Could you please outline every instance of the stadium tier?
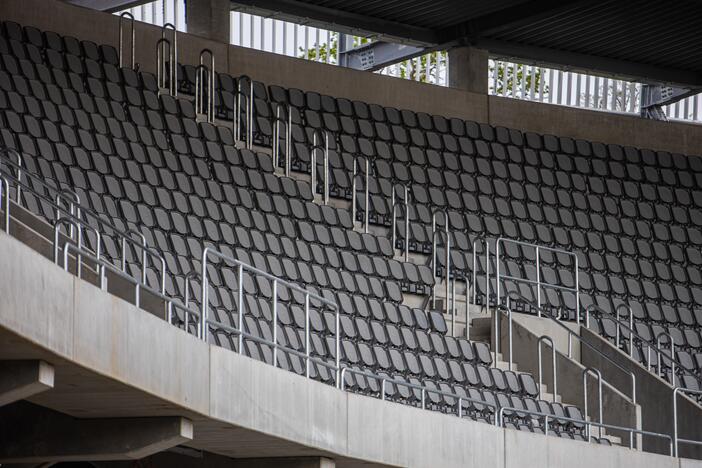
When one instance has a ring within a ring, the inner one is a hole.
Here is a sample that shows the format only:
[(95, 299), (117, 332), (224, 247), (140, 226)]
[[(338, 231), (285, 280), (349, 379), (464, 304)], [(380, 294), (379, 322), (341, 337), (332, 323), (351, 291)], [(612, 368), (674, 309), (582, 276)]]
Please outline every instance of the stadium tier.
[[(542, 384), (540, 336), (538, 376), (512, 363), (512, 314), (560, 321), (569, 330), (581, 322), (656, 377), (693, 392), (702, 390), (702, 157), (527, 132), (272, 85), (216, 71), (209, 64), (170, 63), (164, 47), (157, 75), (123, 64), (117, 48), (6, 21), (0, 25), (0, 190), (9, 227), (9, 202), (54, 226), (56, 263), (77, 257), (77, 270), (93, 271), (100, 281), (136, 283), (135, 303), (213, 345), (350, 392), (505, 427), (604, 445), (632, 445), (635, 432), (592, 430), (593, 410), (581, 401), (564, 401), (550, 377)], [(509, 318), (509, 357), (498, 333), (479, 328)], [(166, 300), (166, 313), (144, 299), (149, 295)], [(634, 381), (630, 402), (636, 407), (636, 394), (647, 391)], [(100, 267), (100, 261), (113, 265), (114, 271)]]

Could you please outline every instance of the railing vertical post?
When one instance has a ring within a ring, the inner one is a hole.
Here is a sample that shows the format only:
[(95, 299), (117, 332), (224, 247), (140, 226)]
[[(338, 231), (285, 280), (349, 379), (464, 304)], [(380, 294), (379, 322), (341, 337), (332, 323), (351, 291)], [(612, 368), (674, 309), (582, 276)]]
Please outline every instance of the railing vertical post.
[(537, 245), (536, 250), (536, 272), (537, 278), (536, 282), (537, 282), (536, 286), (537, 290), (537, 316), (541, 318), (541, 293), (540, 270), (540, 255), (539, 248)]
[(369, 201), (369, 188), (370, 166), (370, 162), (368, 157), (366, 155), (365, 160), (365, 183), (364, 200), (365, 204), (364, 219), (364, 232), (367, 233), (369, 232), (369, 214), (370, 210)]
[(119, 66), (120, 68), (124, 67), (124, 60), (123, 45), (124, 41), (123, 22), (125, 18), (130, 20), (129, 21), (131, 32), (131, 66), (130, 68), (134, 69), (135, 57), (135, 38), (134, 21), (134, 17), (131, 13), (127, 12), (122, 12), (119, 17), (119, 37), (118, 41), (119, 45)]
[(410, 224), (409, 219), (410, 215), (409, 208), (409, 186), (405, 184), (404, 189), (404, 197), (405, 219), (405, 226), (404, 233), (405, 237), (404, 255), (405, 262), (409, 262), (409, 237), (410, 233), (409, 224)]
[[(0, 177), (0, 205), (4, 204), (4, 230), (8, 235), (10, 231), (10, 207), (9, 200), (10, 196), (9, 191), (9, 187), (7, 179)], [(4, 192), (4, 199), (3, 196), (3, 190)]]
[(468, 341), (470, 338), (470, 300), (469, 302), (470, 287), (468, 277), (465, 278), (466, 284), (466, 291), (465, 314), (465, 337)]
[(339, 374), (340, 370), (340, 342), (341, 338), (340, 321), (340, 311), (337, 305), (335, 308), (335, 346), (336, 344), (335, 357), (336, 371), (337, 387), (339, 384), (340, 378)]
[(290, 176), (291, 165), (292, 151), (292, 113), (292, 106), (288, 104), (288, 121), (286, 129), (286, 143), (285, 166), (285, 176), (288, 177)]
[(272, 328), (273, 342), (273, 366), (277, 368), (277, 350), (278, 352), (277, 335), (278, 311), (277, 297), (278, 293), (277, 289), (278, 282), (274, 279), (272, 283), (272, 304), (273, 324)]
[(316, 174), (317, 170), (316, 165), (317, 138), (317, 130), (314, 130), (313, 135), (313, 143), (312, 148), (310, 154), (310, 181), (313, 197), (316, 198), (317, 189), (316, 178)]
[(304, 303), (305, 310), (305, 352), (306, 356), (305, 361), (305, 374), (308, 379), (310, 376), (310, 314), (309, 310), (310, 304), (310, 300), (309, 293), (305, 293), (305, 305)]
[[(575, 297), (576, 295), (575, 302), (575, 306), (576, 320), (578, 325), (580, 325), (580, 313), (579, 290), (579, 267), (578, 258), (577, 254), (574, 254), (575, 270)], [(586, 323), (586, 327), (589, 327), (589, 323)]]
[[(456, 337), (455, 325), (456, 323), (456, 280), (455, 275), (452, 280), (451, 287), (451, 324), (452, 322), (451, 332), (453, 337)], [(448, 298), (447, 301), (448, 303)]]
[[(494, 318), (494, 341), (495, 345), (494, 354), (495, 356), (494, 361), (497, 366), (497, 361), (500, 338), (500, 314), (499, 310), (500, 294), (500, 259), (499, 255), (501, 238), (498, 238), (496, 242), (495, 252), (496, 264), (496, 283), (495, 287), (496, 291), (496, 302)], [(489, 262), (489, 255), (488, 260)], [(488, 309), (489, 311), (489, 304)]]
[(541, 387), (543, 384), (543, 376), (542, 353), (542, 346), (545, 342), (550, 345), (552, 350), (552, 367), (553, 389), (553, 402), (556, 402), (557, 388), (557, 370), (556, 351), (553, 340), (548, 335), (543, 335), (539, 337), (537, 344), (538, 367), (539, 381), (539, 397), (541, 400)]
[[(244, 316), (245, 309), (244, 300), (244, 271), (243, 264), (240, 264), (238, 268), (238, 304), (239, 308), (238, 325), (239, 333), (238, 340), (239, 354), (243, 354), (243, 350)], [(203, 275), (204, 277), (204, 270)]]
[[(356, 180), (358, 167), (358, 155), (354, 155), (352, 165), (352, 180), (351, 178), (352, 186), (351, 214), (351, 216), (354, 227), (356, 222), (357, 204), (356, 196), (357, 188), (357, 184)], [(394, 229), (392, 233), (393, 239), (393, 248), (394, 250), (395, 234)], [(393, 208), (393, 228), (394, 226), (394, 206)]]
[(325, 205), (328, 205), (329, 201), (329, 135), (327, 131), (325, 131), (324, 138), (324, 144), (325, 144), (323, 156), (324, 183), (323, 190), (323, 200)]
[(677, 412), (677, 395), (680, 389), (679, 387), (675, 387), (673, 391), (673, 451), (674, 457), (678, 457), (678, 428), (677, 419), (678, 421)]

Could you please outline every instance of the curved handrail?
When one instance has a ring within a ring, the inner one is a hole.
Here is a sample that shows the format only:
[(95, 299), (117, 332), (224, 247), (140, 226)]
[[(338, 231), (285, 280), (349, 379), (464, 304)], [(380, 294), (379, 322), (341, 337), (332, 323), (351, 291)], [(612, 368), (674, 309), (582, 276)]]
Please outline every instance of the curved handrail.
[[(2, 206), (4, 200), (4, 229), (7, 234), (9, 234), (10, 222), (9, 208), (10, 206), (9, 185), (6, 178), (0, 174), (0, 206)], [(3, 195), (3, 190), (4, 192), (4, 198)]]
[(356, 197), (357, 185), (356, 178), (357, 180), (358, 160), (361, 157), (365, 162), (365, 176), (364, 199), (365, 204), (364, 213), (364, 233), (369, 233), (369, 214), (370, 210), (369, 203), (369, 190), (370, 168), (370, 157), (360, 154), (355, 154), (353, 157), (352, 184), (352, 220), (354, 224), (356, 222), (357, 202)]
[(702, 396), (702, 390), (695, 390), (677, 386), (676, 388), (675, 386), (672, 393), (673, 397), (673, 435), (671, 444), (674, 450), (671, 455), (678, 456), (679, 444), (680, 442), (692, 445), (702, 445), (702, 441), (679, 438), (678, 434), (677, 399), (679, 394), (697, 395)]
[[(598, 407), (599, 423), (603, 424), (603, 400), (602, 385), (603, 379), (600, 371), (592, 367), (586, 367), (582, 372), (584, 407), (583, 406), (584, 414), (584, 418), (588, 419), (588, 399), (587, 384), (588, 376), (592, 373), (597, 377), (598, 385)], [(590, 441), (590, 432), (588, 429), (588, 441)], [(600, 428), (600, 438), (601, 436), (601, 426)]]
[[(173, 84), (175, 80), (172, 70), (167, 73), (167, 68), (173, 68), (169, 65), (167, 66), (166, 56), (172, 56), (172, 50), (171, 43), (167, 38), (163, 37), (156, 42), (156, 50), (157, 72), (156, 77), (158, 90), (164, 90), (169, 89), (172, 95)], [(168, 84), (170, 78), (170, 85)]]
[(451, 265), (450, 258), (451, 239), (450, 234), (450, 222), (447, 210), (435, 209), (432, 213), (432, 255), (431, 259), (432, 265), (432, 274), (435, 281), (432, 287), (432, 308), (436, 308), (436, 279), (438, 267), (437, 252), (437, 235), (441, 235), (437, 231), (437, 225), (436, 221), (437, 215), (442, 214), (444, 216), (446, 240), (445, 249), (446, 256), (445, 267), (445, 311), (448, 316), (449, 312), (449, 300), (450, 294), (449, 287), (450, 269)]
[[(234, 131), (234, 136), (237, 141), (242, 141), (241, 134), (241, 114), (242, 98), (245, 98), (246, 112), (246, 148), (251, 150), (253, 145), (253, 115), (254, 87), (253, 80), (247, 75), (240, 75), (237, 80), (236, 106), (233, 123)], [(247, 95), (242, 89), (242, 82), (247, 79), (249, 83), (249, 94)], [(290, 159), (289, 155), (286, 159)]]
[(538, 338), (537, 343), (538, 367), (539, 386), (538, 391), (538, 396), (541, 400), (541, 390), (543, 383), (542, 353), (542, 344), (549, 344), (552, 350), (552, 359), (553, 395), (553, 402), (556, 402), (557, 390), (557, 368), (556, 349), (553, 340), (548, 335), (543, 335)]
[(171, 46), (172, 44), (172, 50), (169, 46), (169, 56), (170, 82), (170, 86), (169, 88), (171, 96), (178, 97), (178, 84), (177, 86), (178, 78), (178, 43), (177, 28), (171, 23), (165, 23), (161, 29), (161, 38), (166, 39), (166, 32), (171, 29), (172, 33), (172, 41), (168, 41)]
[(275, 116), (271, 117), (273, 121), (272, 128), (273, 133), (272, 138), (272, 154), (273, 164), (276, 169), (280, 167), (280, 124), (285, 125), (285, 176), (289, 178), (290, 172), (291, 144), (291, 127), (292, 123), (291, 118), (291, 107), (288, 103), (287, 119), (281, 116), (281, 111), (282, 103), (273, 102), (270, 104), (275, 104), (276, 108)]
[[(200, 53), (199, 60), (199, 64), (196, 70), (195, 97), (195, 108), (197, 113), (206, 115), (207, 122), (214, 123), (215, 107), (215, 89), (216, 82), (215, 61), (215, 57), (213, 53), (210, 49), (205, 48)], [(205, 110), (205, 89), (201, 79), (203, 75), (207, 76), (207, 105)], [(208, 54), (210, 60), (209, 71), (204, 63)]]
[[(310, 149), (310, 180), (313, 196), (316, 196), (317, 186), (317, 168), (316, 151), (322, 151), (323, 159), (323, 173), (324, 177), (323, 184), (323, 202), (326, 206), (329, 201), (329, 132), (320, 128), (315, 128), (312, 133), (313, 140)], [(318, 133), (320, 136), (322, 141), (317, 141)]]
[(404, 199), (401, 201), (396, 201), (395, 186), (393, 186), (391, 199), (392, 203), (391, 241), (392, 243), (393, 253), (396, 246), (397, 212), (397, 206), (404, 206), (405, 211), (404, 248), (404, 256), (405, 262), (409, 262), (409, 243), (410, 227), (409, 215), (410, 217), (409, 208), (409, 200), (410, 194), (409, 185), (403, 185), (404, 191)]
[(135, 23), (134, 16), (130, 13), (125, 11), (119, 15), (119, 36), (118, 40), (119, 56), (119, 66), (121, 69), (124, 65), (123, 54), (123, 44), (124, 40), (123, 23), (125, 19), (129, 20), (129, 23), (131, 31), (131, 64), (130, 68), (134, 69), (135, 63)]

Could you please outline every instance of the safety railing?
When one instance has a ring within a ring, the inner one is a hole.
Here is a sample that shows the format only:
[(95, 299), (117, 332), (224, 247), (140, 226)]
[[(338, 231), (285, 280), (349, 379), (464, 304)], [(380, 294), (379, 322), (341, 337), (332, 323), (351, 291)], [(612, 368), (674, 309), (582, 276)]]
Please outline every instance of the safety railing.
[[(216, 81), (215, 60), (213, 52), (209, 49), (203, 49), (200, 54), (199, 59), (199, 64), (196, 69), (195, 92), (195, 112), (198, 119), (206, 121), (210, 123), (214, 122), (215, 108), (215, 85)], [(205, 60), (209, 55), (209, 69), (205, 64)]]
[(178, 49), (178, 32), (176, 27), (171, 23), (165, 23), (161, 29), (161, 39), (166, 39), (166, 35), (169, 30), (172, 32), (171, 39), (168, 40), (169, 46), (169, 64), (168, 68), (169, 72), (169, 80), (170, 85), (168, 90), (172, 96), (177, 97), (178, 93), (178, 62), (179, 58)]
[[(323, 163), (323, 202), (326, 206), (329, 201), (329, 133), (320, 129), (315, 129), (313, 132), (313, 138), (312, 145), (310, 148), (310, 182), (313, 193), (316, 197), (317, 189), (317, 161), (316, 156), (318, 151), (322, 151)], [(318, 134), (322, 135), (318, 140)]]
[(156, 72), (157, 85), (160, 94), (173, 94), (173, 88), (176, 83), (171, 65), (173, 59), (167, 60), (168, 57), (172, 57), (172, 48), (170, 40), (164, 37), (161, 37), (156, 44), (157, 74)]
[[(254, 97), (254, 86), (253, 81), (248, 75), (241, 75), (237, 81), (236, 102), (233, 123), (233, 132), (236, 141), (245, 141), (247, 149), (252, 149), (253, 143), (253, 119)], [(242, 101), (244, 101), (245, 108), (246, 132), (246, 136), (242, 139), (242, 121), (241, 117)], [(242, 88), (242, 83), (248, 79), (249, 88), (248, 96)], [(290, 159), (290, 155), (286, 155), (286, 159)]]
[(0, 173), (0, 206), (3, 206), (4, 216), (4, 220), (3, 227), (4, 231), (8, 234), (10, 233), (10, 200), (9, 185), (7, 179)]
[[(596, 376), (598, 384), (598, 411), (599, 423), (603, 424), (603, 396), (602, 385), (603, 379), (600, 371), (592, 367), (588, 367), (582, 370), (583, 398), (583, 407), (585, 420), (588, 418), (588, 407), (589, 405), (587, 384), (588, 380), (588, 376), (593, 374)], [(601, 425), (600, 428), (600, 432), (599, 436), (601, 437)]]
[(450, 251), (451, 238), (450, 235), (450, 223), (447, 210), (434, 210), (432, 214), (432, 252), (431, 256), (432, 270), (432, 276), (435, 281), (432, 287), (432, 295), (431, 300), (432, 308), (435, 309), (436, 305), (436, 281), (438, 268), (437, 249), (437, 236), (440, 235), (437, 231), (437, 226), (436, 219), (438, 214), (443, 214), (445, 226), (445, 278), (445, 314), (449, 316), (450, 310), (449, 302), (450, 298), (450, 270), (451, 266)]
[(557, 396), (557, 368), (556, 349), (553, 341), (548, 335), (543, 335), (538, 338), (537, 343), (538, 374), (538, 381), (539, 385), (538, 392), (538, 398), (541, 399), (541, 395), (543, 382), (543, 375), (542, 344), (546, 344), (550, 345), (552, 352), (552, 368), (553, 390), (552, 392), (553, 396), (553, 402), (556, 402)]
[[(203, 339), (207, 341), (208, 329), (207, 324), (214, 324), (238, 335), (238, 351), (242, 354), (244, 337), (269, 345), (273, 348), (273, 362), (277, 363), (277, 351), (280, 347), (286, 352), (296, 354), (305, 359), (306, 370), (305, 375), (309, 377), (311, 360), (323, 365), (329, 365), (323, 360), (310, 356), (310, 298), (333, 309), (335, 314), (335, 380), (337, 387), (339, 386), (340, 358), (340, 309), (336, 303), (311, 292), (299, 286), (251, 266), (207, 246), (203, 251), (201, 275), (202, 281), (202, 295), (201, 308), (203, 328), (201, 332)], [(211, 257), (217, 258), (225, 263), (236, 267), (238, 283), (237, 288), (238, 324), (236, 328), (227, 326), (209, 319), (209, 293), (208, 260)], [(272, 341), (250, 335), (244, 331), (245, 304), (244, 299), (244, 273), (252, 274), (266, 279), (272, 282), (272, 291), (273, 337)], [(278, 306), (278, 285), (294, 290), (304, 295), (305, 301), (305, 352), (301, 353), (291, 348), (284, 347), (279, 344), (277, 338)]]
[[(468, 276), (462, 275), (459, 277), (465, 282), (465, 304), (464, 313), (465, 323), (464, 336), (466, 339), (470, 339), (470, 287), (471, 287)], [(456, 337), (456, 319), (457, 315), (456, 296), (456, 285), (458, 274), (454, 274), (451, 283), (451, 330), (452, 336)]]
[(679, 456), (679, 445), (682, 444), (702, 446), (702, 441), (700, 440), (687, 439), (679, 437), (678, 420), (678, 396), (681, 394), (695, 395), (702, 396), (702, 390), (689, 389), (682, 387), (675, 387), (672, 393), (673, 397), (673, 432), (672, 443), (674, 456)]
[[(75, 239), (78, 249), (84, 249), (83, 242), (83, 228), (90, 230), (95, 234), (96, 240), (96, 249), (93, 251), (96, 259), (101, 260), (100, 237), (99, 231), (71, 215), (68, 217), (57, 219), (54, 226), (53, 245), (53, 255), (54, 263), (58, 264), (59, 260), (60, 240), (60, 228), (67, 225), (70, 227), (69, 236), (70, 239)], [(77, 274), (80, 278), (81, 270), (82, 260), (79, 253), (77, 258), (76, 269)]]
[(591, 442), (591, 427), (598, 427), (601, 429), (608, 429), (625, 432), (629, 433), (629, 448), (634, 450), (634, 435), (643, 435), (662, 438), (668, 440), (670, 445), (670, 456), (674, 456), (673, 443), (673, 438), (668, 434), (654, 432), (633, 428), (595, 422), (541, 412), (512, 407), (503, 406), (499, 409), (498, 414), (501, 427), (505, 427), (507, 420), (505, 413), (509, 412), (531, 416), (544, 419), (544, 435), (549, 436), (549, 421), (561, 421), (577, 425), (581, 425), (585, 428), (588, 442)]
[(496, 304), (494, 319), (494, 348), (493, 352), (494, 356), (493, 360), (493, 364), (496, 368), (499, 365), (498, 354), (502, 352), (500, 318), (503, 313), (506, 313), (508, 318), (507, 336), (508, 346), (508, 354), (507, 356), (508, 370), (512, 370), (513, 364), (513, 318), (511, 302), (511, 298), (508, 296), (506, 305)]
[[(675, 345), (673, 337), (668, 332), (663, 332), (656, 336), (656, 344), (643, 337), (634, 330), (633, 322), (630, 318), (630, 325), (620, 320), (617, 313), (613, 316), (597, 305), (592, 304), (585, 308), (586, 321), (589, 321), (589, 316), (597, 313), (610, 319), (616, 321), (617, 329), (622, 328), (628, 332), (630, 341), (629, 348), (629, 354), (631, 357), (633, 345), (632, 338), (633, 337), (640, 341), (643, 345), (647, 346), (647, 370), (651, 371), (651, 348), (655, 351), (658, 363), (658, 375), (661, 376), (661, 369), (660, 364), (662, 355), (671, 362), (672, 371), (670, 375), (670, 381), (671, 385), (675, 386), (674, 379), (675, 369), (680, 369), (688, 375), (692, 376), (697, 379), (690, 369), (686, 368), (685, 365), (675, 358)], [(670, 344), (670, 350), (667, 354), (660, 346), (660, 339), (661, 335), (667, 336)]]
[(124, 25), (125, 19), (129, 21), (131, 33), (131, 57), (130, 68), (134, 69), (135, 63), (135, 25), (134, 16), (128, 12), (122, 12), (119, 17), (119, 34), (118, 41), (119, 63), (119, 67), (121, 68), (125, 66), (124, 61)]
[(395, 200), (396, 197), (394, 187), (392, 193), (392, 211), (391, 234), (391, 240), (393, 251), (396, 247), (397, 235), (397, 208), (400, 206), (404, 206), (404, 261), (409, 262), (409, 243), (410, 231), (409, 226), (410, 222), (409, 203), (409, 185), (404, 186), (404, 198), (401, 202)]
[(474, 239), (472, 243), (472, 282), (473, 286), (472, 303), (473, 305), (477, 305), (478, 281), (477, 283), (478, 273), (478, 259), (477, 248), (480, 244), (484, 245), (486, 262), (485, 271), (485, 303), (486, 309), (489, 305), (490, 275), (490, 249), (488, 237), (481, 236)]
[[(497, 239), (495, 248), (496, 266), (496, 300), (499, 305), (501, 297), (500, 292), (502, 280), (512, 281), (516, 283), (524, 283), (536, 286), (537, 304), (539, 317), (541, 308), (541, 292), (542, 288), (547, 288), (561, 291), (572, 292), (575, 296), (575, 312), (577, 324), (580, 325), (579, 295), (578, 257), (575, 253), (560, 249), (542, 246), (535, 244), (501, 237)], [(535, 249), (536, 271), (536, 281), (528, 278), (515, 277), (501, 273), (500, 268), (501, 261), (500, 256), (500, 245), (511, 245)], [(543, 282), (541, 278), (541, 268), (540, 253), (545, 251), (568, 256), (573, 258), (574, 272), (574, 287), (570, 287)]]
[[(14, 177), (17, 180), (22, 180), (24, 165), (21, 154), (16, 150), (8, 148), (5, 146), (0, 145), (0, 154), (4, 155), (8, 159), (14, 156), (17, 161), (9, 161), (10, 163), (5, 171), (10, 171), (10, 175)], [(15, 186), (15, 200), (19, 205), (21, 202), (21, 194), (22, 188), (19, 186)], [(0, 157), (0, 171), (3, 167), (4, 159)], [(14, 169), (14, 174), (11, 173)]]
[(365, 163), (364, 205), (364, 221), (363, 223), (364, 233), (368, 233), (369, 229), (370, 198), (369, 195), (370, 169), (370, 159), (366, 156), (358, 154), (353, 156), (352, 181), (352, 220), (354, 224), (356, 221), (357, 205), (357, 201), (356, 197), (357, 189), (358, 158), (364, 159)]
[(463, 416), (463, 403), (468, 402), (494, 409), (495, 419), (495, 425), (499, 425), (497, 416), (499, 409), (499, 405), (482, 400), (472, 398), (465, 395), (461, 395), (451, 392), (446, 392), (435, 388), (431, 388), (401, 380), (394, 379), (390, 377), (376, 374), (362, 370), (345, 367), (341, 371), (341, 382), (340, 389), (345, 392), (345, 377), (346, 373), (362, 375), (380, 382), (380, 399), (384, 401), (386, 398), (386, 384), (391, 384), (405, 387), (419, 391), (421, 408), (426, 410), (426, 395), (433, 394), (456, 399), (456, 414), (459, 418)]
[[(600, 357), (615, 367), (624, 374), (629, 375), (631, 382), (631, 395), (630, 399), (632, 403), (636, 404), (637, 400), (637, 390), (636, 377), (634, 372), (626, 368), (614, 360), (595, 346), (587, 341), (581, 336), (565, 325), (562, 321), (557, 318), (552, 316), (548, 310), (542, 310), (540, 316), (549, 320), (565, 331), (568, 336), (568, 345), (567, 358), (573, 359), (573, 337), (583, 345), (592, 351)], [(508, 297), (514, 298), (529, 304), (529, 300), (515, 292), (510, 292)], [(532, 303), (530, 307), (535, 307)], [(610, 382), (605, 380), (606, 384)]]
[[(7, 158), (0, 158), (4, 164), (0, 166), (0, 176), (4, 177), (6, 183), (10, 182), (20, 189), (32, 194), (54, 210), (54, 219), (50, 220), (55, 222), (68, 213), (56, 200), (62, 201), (68, 205), (75, 204), (76, 209), (80, 212), (81, 216), (89, 219), (80, 221), (90, 224), (90, 220), (99, 226), (101, 237), (106, 237), (105, 229), (114, 234), (123, 246), (121, 263), (122, 271), (126, 272), (126, 253), (125, 244), (130, 244), (134, 249), (142, 252), (142, 260), (148, 258), (157, 265), (159, 272), (159, 286), (162, 294), (165, 293), (166, 276), (167, 274), (165, 258), (157, 250), (147, 246), (133, 239), (131, 235), (115, 227), (111, 222), (89, 208), (76, 203), (74, 198), (69, 196), (67, 191), (49, 184), (43, 179), (27, 171), (21, 173), (21, 179), (31, 180), (31, 185), (12, 174), (11, 168), (17, 170), (22, 167)], [(143, 262), (141, 266), (143, 283), (146, 284), (146, 276), (144, 272), (148, 266)], [(9, 204), (6, 215), (6, 223), (9, 230)], [(6, 154), (15, 150), (3, 149), (0, 154)], [(40, 193), (34, 186), (41, 187), (44, 193)], [(23, 206), (20, 199), (18, 205)]]
[(276, 105), (275, 116), (272, 117), (273, 121), (272, 126), (272, 154), (273, 164), (276, 169), (280, 167), (280, 130), (281, 122), (285, 127), (285, 165), (284, 170), (285, 176), (289, 177), (290, 175), (291, 163), (291, 143), (292, 139), (291, 135), (292, 129), (292, 109), (289, 104), (287, 108), (287, 119), (281, 116), (281, 110), (282, 104), (278, 103), (272, 103)]
[[(616, 319), (617, 323), (615, 335), (615, 342), (618, 349), (620, 348), (621, 330), (619, 323), (621, 320), (620, 315), (622, 310), (628, 310), (629, 328), (632, 331), (634, 327), (633, 320), (634, 319), (633, 312), (630, 306), (626, 304), (619, 304), (615, 310)], [(589, 327), (589, 314), (586, 307), (586, 326)], [(633, 347), (629, 345), (629, 356), (632, 357), (633, 355)]]
[[(155, 289), (143, 284), (138, 280), (129, 275), (102, 258), (98, 258), (89, 251), (70, 242), (65, 242), (63, 250), (63, 262), (62, 266), (65, 271), (69, 272), (69, 259), (72, 251), (77, 259), (89, 261), (94, 264), (98, 277), (98, 283), (101, 290), (107, 290), (107, 272), (133, 285), (135, 289), (134, 296), (134, 303), (136, 307), (140, 307), (142, 291), (146, 291), (157, 299), (162, 300), (165, 305), (165, 314), (164, 319), (171, 323), (174, 312), (178, 310), (184, 312), (185, 316), (192, 316), (200, 319), (200, 313), (190, 308), (179, 303), (173, 298), (166, 295)], [(82, 279), (80, 270), (77, 270), (77, 278)]]

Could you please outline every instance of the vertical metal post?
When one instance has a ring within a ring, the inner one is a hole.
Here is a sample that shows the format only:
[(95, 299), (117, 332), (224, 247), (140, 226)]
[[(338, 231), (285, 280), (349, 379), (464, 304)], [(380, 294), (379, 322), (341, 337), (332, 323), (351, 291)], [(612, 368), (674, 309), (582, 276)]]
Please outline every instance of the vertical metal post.
[(552, 367), (553, 389), (553, 402), (556, 402), (557, 388), (557, 368), (556, 351), (553, 340), (548, 335), (543, 335), (539, 337), (537, 344), (538, 364), (539, 384), (539, 399), (541, 399), (541, 387), (543, 384), (542, 353), (542, 344), (546, 343), (550, 345), (552, 349)]
[[(495, 358), (494, 360), (496, 365), (500, 339), (500, 333), (499, 329), (500, 321), (499, 305), (500, 297), (500, 259), (499, 255), (500, 251), (500, 243), (502, 239), (498, 238), (496, 242), (495, 252), (496, 264), (496, 304), (494, 318), (494, 335), (495, 347), (494, 352)], [(489, 301), (489, 295), (487, 300)], [(489, 308), (489, 303), (488, 304), (488, 310)]]
[(410, 214), (409, 211), (409, 186), (405, 184), (404, 189), (404, 195), (405, 217), (405, 228), (404, 232), (405, 238), (405, 243), (404, 254), (405, 262), (409, 262), (409, 234), (410, 236), (409, 221)]
[[(577, 254), (574, 254), (575, 270), (575, 290), (576, 288), (575, 294), (576, 298), (575, 299), (575, 309), (577, 324), (580, 325), (580, 313), (579, 290), (579, 267)], [(586, 327), (589, 327), (589, 323), (586, 323)]]
[(316, 198), (317, 189), (316, 184), (316, 161), (317, 139), (317, 132), (316, 129), (313, 133), (313, 145), (310, 154), (310, 168), (311, 186), (313, 198)]
[(536, 264), (537, 286), (536, 284), (537, 290), (537, 316), (541, 318), (541, 294), (540, 271), (540, 255), (539, 248), (537, 245), (536, 250)]
[(365, 204), (364, 221), (364, 232), (367, 233), (369, 232), (369, 214), (370, 210), (369, 203), (369, 184), (370, 162), (368, 157), (365, 157), (365, 183), (364, 200)]
[(308, 379), (310, 376), (310, 315), (309, 311), (310, 301), (309, 293), (305, 293), (305, 301), (304, 305), (305, 309), (305, 352), (306, 356), (305, 363), (305, 374)]
[(467, 277), (465, 277), (466, 284), (465, 307), (465, 337), (468, 341), (470, 338), (470, 303), (469, 299), (470, 289), (469, 281)]
[(285, 169), (285, 176), (288, 177), (290, 176), (291, 165), (292, 151), (292, 139), (291, 135), (292, 131), (292, 106), (288, 104), (288, 121), (286, 131), (287, 132), (286, 139)]
[[(4, 230), (8, 235), (10, 231), (10, 210), (9, 197), (10, 199), (9, 187), (7, 179), (3, 177), (0, 177), (0, 206), (4, 200)], [(4, 199), (3, 196), (3, 190), (4, 192)]]
[(128, 18), (131, 31), (131, 64), (130, 68), (134, 69), (135, 59), (135, 40), (134, 17), (131, 13), (127, 12), (122, 12), (119, 17), (119, 37), (118, 41), (119, 45), (119, 66), (120, 68), (124, 67), (124, 61), (123, 46), (124, 40), (123, 21)]
[[(357, 189), (356, 176), (357, 178), (358, 155), (354, 155), (352, 166), (352, 198), (351, 203), (352, 207), (351, 212), (352, 222), (354, 226), (356, 222), (357, 205), (356, 194)], [(395, 235), (394, 230), (392, 234), (393, 238), (393, 248), (394, 250)], [(393, 226), (394, 224), (394, 217), (393, 219)]]
[(273, 304), (272, 303), (273, 324), (273, 328), (272, 332), (273, 336), (273, 366), (277, 368), (277, 350), (278, 352), (277, 335), (278, 312), (277, 301), (277, 288), (278, 282), (274, 278), (272, 286), (272, 298)]
[[(598, 413), (599, 417), (598, 423), (603, 424), (602, 390), (602, 378), (600, 370), (589, 367), (582, 370), (582, 374), (584, 403), (584, 414), (585, 420), (587, 420), (588, 414), (588, 399), (587, 382), (589, 373), (592, 372), (598, 378), (598, 401), (599, 409)], [(601, 437), (602, 426), (599, 426), (599, 436)], [(590, 432), (588, 429), (588, 443), (590, 440)]]
[[(243, 319), (245, 310), (243, 289), (244, 287), (244, 271), (243, 264), (239, 264), (238, 271), (238, 291), (239, 311), (238, 324), (239, 334), (238, 338), (239, 354), (243, 354), (243, 337), (244, 328), (243, 330), (244, 323)], [(205, 276), (205, 272), (203, 268), (203, 277)], [(206, 319), (205, 324), (206, 326)]]
[(172, 96), (177, 97), (178, 93), (178, 88), (177, 84), (178, 76), (178, 49), (177, 30), (176, 26), (170, 23), (163, 24), (161, 31), (161, 38), (165, 39), (167, 30), (172, 30), (172, 40), (168, 43), (173, 47), (169, 47), (169, 70), (170, 80), (169, 91)]
[(335, 335), (336, 348), (335, 353), (336, 375), (336, 383), (338, 388), (340, 384), (340, 342), (341, 338), (340, 325), (340, 311), (338, 307), (339, 306), (335, 306)]
[(324, 138), (324, 144), (325, 144), (323, 156), (324, 185), (323, 186), (323, 201), (326, 206), (329, 202), (329, 137), (328, 132), (325, 131)]
[[(451, 332), (453, 337), (456, 337), (456, 333), (455, 329), (456, 321), (456, 280), (455, 275), (452, 280), (451, 289), (451, 324), (452, 322)], [(447, 300), (448, 303), (448, 297)]]

